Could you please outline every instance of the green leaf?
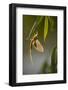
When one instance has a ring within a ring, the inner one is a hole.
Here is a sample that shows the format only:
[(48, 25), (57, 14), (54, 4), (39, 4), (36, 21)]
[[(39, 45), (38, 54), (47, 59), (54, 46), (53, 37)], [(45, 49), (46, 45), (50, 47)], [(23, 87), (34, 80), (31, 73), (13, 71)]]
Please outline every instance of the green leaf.
[(49, 66), (46, 60), (42, 65), (41, 69), (41, 73), (44, 73), (42, 74), (47, 73), (48, 73)]
[(57, 73), (57, 49), (58, 48), (54, 47), (52, 52), (51, 59), (51, 72), (53, 73)]
[(44, 41), (45, 41), (48, 31), (48, 17), (46, 15), (45, 17), (44, 21), (45, 19), (44, 24)]
[(36, 21), (37, 25), (38, 26), (44, 17), (42, 16), (37, 16), (37, 17)]
[(39, 24), (40, 24), (44, 17), (42, 16), (37, 16), (36, 19), (33, 24), (29, 34), (27, 38), (28, 40), (30, 38), (33, 33), (34, 33)]

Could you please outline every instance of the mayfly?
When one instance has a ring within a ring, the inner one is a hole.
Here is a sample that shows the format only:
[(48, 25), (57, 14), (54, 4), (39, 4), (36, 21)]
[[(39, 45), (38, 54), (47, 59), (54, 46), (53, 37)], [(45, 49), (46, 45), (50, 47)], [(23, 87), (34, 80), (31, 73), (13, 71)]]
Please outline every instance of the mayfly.
[(33, 63), (32, 58), (31, 52), (32, 50), (32, 45), (35, 49), (36, 50), (39, 52), (43, 53), (44, 51), (44, 49), (42, 45), (38, 39), (38, 33), (36, 33), (30, 40), (30, 58), (32, 63)]

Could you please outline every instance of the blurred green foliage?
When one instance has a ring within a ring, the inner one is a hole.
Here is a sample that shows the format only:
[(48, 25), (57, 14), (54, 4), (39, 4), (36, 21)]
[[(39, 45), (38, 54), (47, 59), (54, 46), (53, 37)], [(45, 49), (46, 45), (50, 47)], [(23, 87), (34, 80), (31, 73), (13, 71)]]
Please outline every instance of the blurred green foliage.
[[(28, 36), (27, 37), (28, 40), (31, 36), (32, 35), (34, 35), (34, 33), (38, 32), (38, 29), (37, 29), (42, 21), (44, 20), (44, 42), (49, 31), (50, 29), (52, 31), (57, 30), (57, 17), (53, 16), (30, 16), (29, 17), (27, 16), (23, 16), (28, 18), (26, 19), (28, 20), (24, 20), (28, 22), (31, 24), (31, 28)], [(34, 19), (35, 19), (32, 23), (32, 19), (32, 18)], [(30, 25), (27, 26), (29, 27)], [(31, 17), (32, 17), (31, 19), (30, 17)], [(34, 22), (34, 23), (33, 24), (33, 22)], [(31, 23), (30, 23), (30, 22), (31, 22)], [(29, 29), (29, 28), (28, 28), (28, 29)]]
[(45, 61), (42, 66), (41, 69), (41, 73), (48, 73), (48, 70), (49, 66), (47, 62), (48, 61)]
[(45, 20), (44, 23), (44, 41), (45, 41), (48, 31), (48, 17), (46, 16), (44, 20)]
[[(25, 45), (25, 43), (28, 42), (29, 43), (31, 37), (36, 33), (38, 33), (38, 37), (39, 39), (42, 34), (43, 38), (43, 41), (46, 42), (46, 38), (49, 32), (52, 31), (50, 32), (57, 31), (57, 17), (55, 16), (36, 16), (28, 15), (24, 15), (23, 17), (24, 23), (26, 22), (25, 26), (24, 24), (24, 29), (27, 28), (25, 29), (27, 30), (23, 32), (26, 33), (24, 35), (26, 36), (23, 36), (27, 38), (25, 39), (29, 41), (24, 41), (24, 47)], [(51, 55), (51, 62), (50, 66), (46, 60), (45, 61), (42, 65), (41, 69), (41, 73), (57, 73), (57, 47), (53, 47)], [(27, 47), (25, 47), (26, 50), (27, 53)], [(26, 32), (26, 31), (28, 32), (28, 36)]]
[(51, 65), (48, 64), (46, 59), (45, 61), (42, 65), (41, 69), (41, 73), (57, 73), (57, 49), (58, 48), (54, 47), (51, 54)]
[(51, 59), (51, 71), (52, 73), (56, 73), (57, 71), (57, 49), (58, 48), (54, 47), (52, 52)]

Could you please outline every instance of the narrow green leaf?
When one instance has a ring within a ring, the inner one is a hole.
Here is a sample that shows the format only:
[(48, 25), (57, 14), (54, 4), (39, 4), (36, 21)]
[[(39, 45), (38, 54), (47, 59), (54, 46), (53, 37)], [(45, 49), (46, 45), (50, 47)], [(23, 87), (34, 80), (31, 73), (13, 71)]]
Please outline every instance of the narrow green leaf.
[(51, 71), (52, 73), (56, 73), (57, 71), (57, 49), (58, 48), (54, 47), (52, 52), (51, 59)]
[(44, 27), (44, 41), (45, 41), (48, 31), (48, 18), (49, 17), (45, 16)]
[(36, 21), (37, 25), (38, 26), (44, 17), (42, 16), (38, 16)]
[(27, 38), (28, 40), (31, 36), (33, 32), (34, 34), (34, 32), (38, 26), (41, 22), (44, 17), (42, 16), (37, 16), (36, 20), (35, 20), (34, 24), (33, 24), (29, 34)]

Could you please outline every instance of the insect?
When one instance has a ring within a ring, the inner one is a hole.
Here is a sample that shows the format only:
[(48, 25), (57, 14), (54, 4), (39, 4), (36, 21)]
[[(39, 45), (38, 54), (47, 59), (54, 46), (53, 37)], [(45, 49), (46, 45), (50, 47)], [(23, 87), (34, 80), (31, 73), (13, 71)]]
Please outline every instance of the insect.
[(45, 52), (44, 51), (44, 49), (42, 45), (38, 39), (38, 33), (36, 33), (30, 40), (30, 55), (31, 61), (33, 64), (31, 52), (32, 51), (32, 47), (36, 48), (34, 49), (41, 53)]

